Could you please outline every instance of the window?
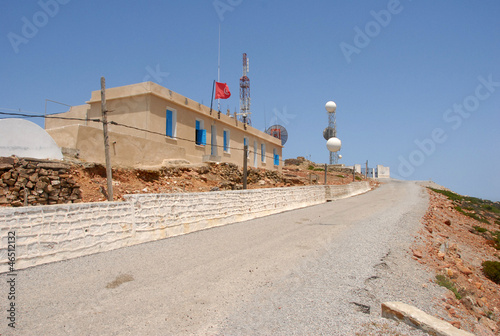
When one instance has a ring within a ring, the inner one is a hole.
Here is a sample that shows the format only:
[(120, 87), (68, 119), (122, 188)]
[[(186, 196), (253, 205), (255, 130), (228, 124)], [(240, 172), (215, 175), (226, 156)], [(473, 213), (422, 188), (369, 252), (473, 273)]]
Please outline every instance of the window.
[(266, 151), (266, 147), (264, 143), (262, 143), (261, 146), (261, 162), (264, 163), (266, 162), (266, 154), (265, 156)]
[(166, 111), (166, 129), (165, 133), (167, 136), (172, 138), (176, 136), (176, 111), (168, 109)]
[(223, 146), (224, 152), (229, 153), (230, 145), (230, 131), (228, 130), (224, 130), (223, 133)]
[(206, 145), (206, 130), (203, 129), (203, 120), (196, 120), (195, 139), (196, 146), (197, 145)]
[(275, 149), (273, 149), (274, 165), (279, 166), (280, 160), (280, 158), (278, 154), (277, 155), (277, 150)]

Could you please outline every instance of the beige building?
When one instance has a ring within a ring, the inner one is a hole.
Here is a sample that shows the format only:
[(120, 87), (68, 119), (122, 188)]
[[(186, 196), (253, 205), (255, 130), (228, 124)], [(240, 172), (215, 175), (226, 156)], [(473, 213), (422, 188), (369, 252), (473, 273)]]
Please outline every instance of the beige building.
[[(233, 117), (214, 110), (210, 113), (210, 108), (152, 82), (145, 82), (137, 84), (107, 89), (106, 94), (108, 121), (128, 126), (109, 124), (109, 139), (112, 164), (116, 166), (135, 167), (159, 165), (170, 160), (186, 160), (193, 164), (210, 161), (235, 163), (242, 166), (244, 142), (249, 145), (248, 166), (270, 169), (279, 169), (281, 165), (282, 147), (280, 140), (242, 123)], [(79, 150), (80, 158), (86, 161), (105, 163), (102, 123), (93, 121), (101, 118), (101, 91), (93, 91), (90, 100), (84, 105), (71, 107), (69, 111), (56, 116), (83, 119), (77, 120), (46, 119), (45, 128), (60, 147)]]

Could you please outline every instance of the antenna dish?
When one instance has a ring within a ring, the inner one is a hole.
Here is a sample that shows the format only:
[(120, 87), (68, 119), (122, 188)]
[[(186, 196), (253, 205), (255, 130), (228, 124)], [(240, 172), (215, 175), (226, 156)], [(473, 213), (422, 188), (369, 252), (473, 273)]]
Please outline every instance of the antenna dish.
[(265, 132), (265, 133), (270, 135), (281, 140), (281, 144), (284, 145), (287, 141), (288, 137), (288, 133), (284, 126), (280, 125), (273, 125), (268, 128)]
[(335, 137), (333, 137), (328, 140), (326, 145), (329, 151), (332, 152), (338, 152), (341, 148), (341, 140)]
[(323, 137), (326, 139), (324, 140), (328, 140), (336, 135), (335, 132), (334, 128), (330, 127), (326, 127), (323, 132)]
[(331, 101), (328, 101), (325, 106), (325, 110), (326, 109), (328, 113), (334, 113), (335, 111), (337, 106), (335, 102)]

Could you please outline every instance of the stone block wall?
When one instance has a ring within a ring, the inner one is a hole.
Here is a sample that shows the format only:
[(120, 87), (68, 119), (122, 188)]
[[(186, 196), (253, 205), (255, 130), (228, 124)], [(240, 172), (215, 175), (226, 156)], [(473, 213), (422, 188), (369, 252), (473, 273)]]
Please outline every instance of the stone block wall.
[(74, 203), (81, 202), (81, 194), (79, 188), (69, 174), (69, 165), (56, 161), (11, 157), (2, 157), (0, 160), (0, 205), (10, 205), (16, 207), (31, 205), (40, 205), (55, 204)]
[(326, 201), (330, 201), (344, 198), (352, 196), (366, 192), (371, 189), (369, 182), (365, 181), (363, 182), (354, 182), (346, 185), (330, 186), (332, 185), (325, 186)]
[(136, 228), (136, 239), (140, 242), (155, 240), (227, 224), (251, 219), (289, 210), (325, 202), (325, 188), (321, 186), (312, 186), (310, 187), (280, 188), (233, 191), (225, 191), (205, 193), (177, 194), (159, 194), (131, 195), (124, 197), (132, 203), (135, 212)]
[(130, 204), (122, 202), (102, 202), (98, 203), (88, 203), (12, 208), (0, 208), (0, 272), (6, 272), (7, 254), (7, 241), (10, 231), (15, 233), (15, 238), (16, 269), (20, 269), (46, 263), (74, 258), (99, 252), (111, 250), (129, 245), (129, 240), (134, 236), (133, 214)]
[(9, 207), (0, 208), (0, 273), (8, 272), (8, 237), (15, 233), (15, 270), (37, 265), (74, 258), (174, 236), (222, 225), (251, 219), (354, 195), (370, 190), (369, 182), (356, 182), (348, 185), (334, 186), (313, 186), (199, 193), (128, 195), (125, 202), (109, 202), (20, 207), (15, 208)]

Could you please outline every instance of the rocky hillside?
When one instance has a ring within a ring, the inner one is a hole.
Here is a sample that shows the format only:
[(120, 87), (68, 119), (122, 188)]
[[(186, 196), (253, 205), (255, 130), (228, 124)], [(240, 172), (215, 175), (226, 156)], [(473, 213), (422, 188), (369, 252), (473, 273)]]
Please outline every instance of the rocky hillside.
[(430, 196), (430, 204), (427, 212), (423, 219), (424, 230), (413, 246), (413, 257), (436, 274), (435, 282), (449, 289), (449, 293), (441, 302), (449, 317), (448, 321), (456, 326), (472, 332), (476, 335), (500, 335), (500, 203), (459, 195), (448, 190), (428, 188), (428, 192)]
[[(0, 159), (0, 206), (22, 206), (60, 204), (65, 203), (107, 201), (107, 192), (106, 171), (103, 165), (83, 162), (73, 159), (62, 161), (54, 161), (9, 157)], [(138, 193), (204, 192), (222, 190), (239, 190), (243, 188), (243, 170), (236, 165), (227, 163), (211, 163), (192, 165), (184, 163), (151, 169), (133, 169), (119, 168), (113, 169), (114, 200), (122, 200), (124, 195)], [(247, 189), (278, 187), (300, 186), (324, 183), (324, 167), (300, 157), (285, 164), (281, 172), (252, 168), (248, 168)], [(332, 166), (328, 172), (328, 185), (348, 184), (353, 181), (352, 170)], [(362, 175), (355, 175), (355, 181), (360, 181), (364, 179)]]
[[(119, 201), (125, 194), (144, 193), (205, 192), (223, 190), (239, 190), (243, 188), (243, 172), (241, 168), (233, 164), (225, 163), (209, 163), (201, 165), (176, 165), (153, 170), (139, 169), (113, 169), (114, 198)], [(247, 185), (248, 189), (299, 186), (319, 184), (324, 184), (324, 167), (299, 157), (297, 165), (294, 160), (290, 165), (287, 160), (281, 172), (252, 168), (248, 169)], [(105, 194), (106, 186), (106, 174), (104, 166), (95, 164), (89, 165), (73, 165), (72, 175), (80, 187), (83, 201), (88, 202), (102, 201), (106, 200)], [(340, 168), (330, 168), (327, 177), (328, 184), (335, 185), (352, 183), (353, 179), (352, 170)], [(356, 175), (355, 181), (365, 180), (363, 176)]]

